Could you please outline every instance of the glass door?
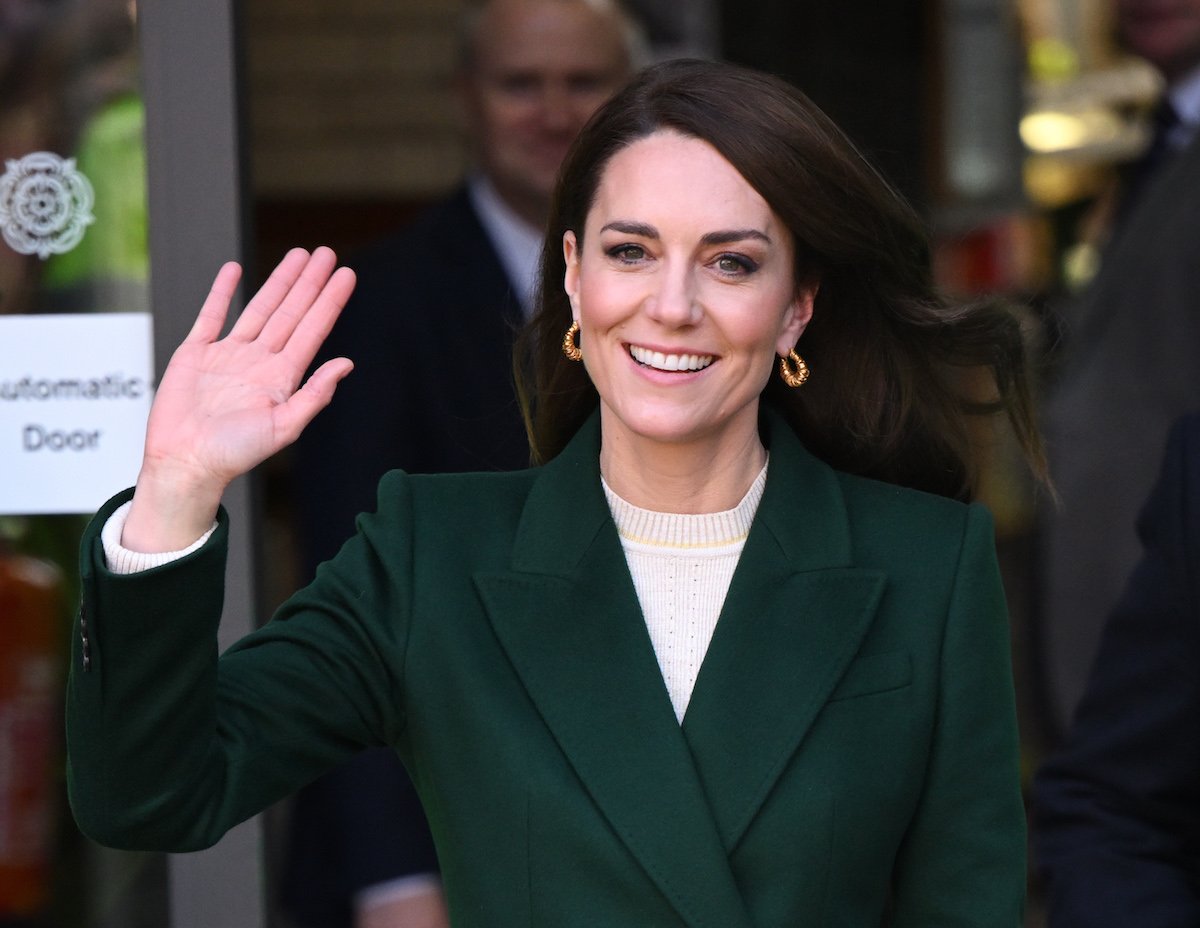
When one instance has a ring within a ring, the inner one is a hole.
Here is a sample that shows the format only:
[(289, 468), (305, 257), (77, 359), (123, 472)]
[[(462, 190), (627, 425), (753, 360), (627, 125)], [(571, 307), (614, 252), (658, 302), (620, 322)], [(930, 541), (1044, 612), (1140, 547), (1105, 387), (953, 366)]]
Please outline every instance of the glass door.
[[(235, 32), (231, 0), (137, 6), (130, 0), (4, 0), (0, 5), (0, 484), (0, 655), (0, 928), (263, 924), (259, 822), (242, 825), (208, 853), (172, 856), (115, 852), (95, 846), (76, 831), (65, 800), (61, 707), (71, 621), (78, 598), (76, 545), (86, 517), (98, 506), (64, 462), (95, 461), (121, 443), (114, 426), (89, 424), (100, 408), (126, 419), (148, 401), (153, 380), (187, 329), (217, 267), (225, 260), (242, 258), (241, 162), (237, 120)], [(251, 491), (245, 480), (225, 500), (235, 524), (222, 637), (232, 639), (250, 628), (253, 614)], [(105, 496), (136, 478), (136, 449), (114, 465), (121, 476)], [(57, 413), (78, 418), (81, 426), (58, 425)], [(70, 375), (58, 369), (72, 357)]]

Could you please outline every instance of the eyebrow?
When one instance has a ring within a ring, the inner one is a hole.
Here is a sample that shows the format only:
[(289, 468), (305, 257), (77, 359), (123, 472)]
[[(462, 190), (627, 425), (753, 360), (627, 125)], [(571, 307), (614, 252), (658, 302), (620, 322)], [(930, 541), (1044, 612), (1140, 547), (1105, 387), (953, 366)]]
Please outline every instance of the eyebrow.
[(714, 245), (727, 244), (747, 240), (759, 240), (768, 244), (772, 243), (770, 237), (763, 232), (755, 229), (744, 229), (742, 230), (734, 230), (718, 231), (705, 234), (700, 241), (707, 245)]
[[(763, 232), (756, 229), (737, 229), (709, 232), (702, 236), (701, 242), (706, 245), (721, 245), (751, 239), (771, 243), (770, 237)], [(615, 220), (606, 224), (601, 228), (601, 232), (611, 230), (626, 234), (655, 239), (660, 237), (656, 228), (648, 224), (624, 220)]]

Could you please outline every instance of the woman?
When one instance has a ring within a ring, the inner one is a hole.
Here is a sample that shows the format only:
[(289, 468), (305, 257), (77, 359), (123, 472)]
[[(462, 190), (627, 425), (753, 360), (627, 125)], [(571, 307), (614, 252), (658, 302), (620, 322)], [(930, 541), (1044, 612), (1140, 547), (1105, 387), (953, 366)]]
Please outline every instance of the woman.
[(969, 490), (967, 371), (991, 368), (997, 399), (1033, 447), (1015, 324), (993, 310), (947, 310), (933, 296), (917, 221), (825, 118), (786, 84), (721, 64), (676, 61), (646, 71), (591, 121), (564, 167), (543, 264), (544, 296), (521, 357), (534, 451), (544, 466), (519, 473), (384, 478), (377, 512), (273, 621), (215, 660), (226, 525), (217, 503), (226, 483), (287, 443), (327, 401), (351, 362), (332, 360), (295, 388), (354, 282), (326, 250), (290, 253), (223, 340), (217, 340), (238, 272), (224, 267), (194, 329), (166, 370), (152, 413), (139, 485), (108, 503), (85, 539), (84, 600), (69, 697), (72, 805), (83, 829), (104, 843), (183, 850), (212, 844), (228, 828), (367, 744), (392, 744), (409, 766), (430, 818), (455, 926), (802, 925), (1017, 925), (1024, 883), (1024, 833), (1004, 607), (986, 513), (901, 484), (962, 496)]

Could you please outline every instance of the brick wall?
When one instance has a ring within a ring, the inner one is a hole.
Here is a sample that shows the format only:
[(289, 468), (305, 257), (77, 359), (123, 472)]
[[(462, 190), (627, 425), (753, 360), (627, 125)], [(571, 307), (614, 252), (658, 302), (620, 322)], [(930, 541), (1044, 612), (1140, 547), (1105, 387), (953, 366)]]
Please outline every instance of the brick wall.
[(461, 176), (466, 161), (457, 109), (449, 84), (455, 55), (456, 0), (244, 0), (243, 16), (248, 122), (253, 184), (259, 198), (292, 200), (318, 198), (418, 201), (444, 190)]

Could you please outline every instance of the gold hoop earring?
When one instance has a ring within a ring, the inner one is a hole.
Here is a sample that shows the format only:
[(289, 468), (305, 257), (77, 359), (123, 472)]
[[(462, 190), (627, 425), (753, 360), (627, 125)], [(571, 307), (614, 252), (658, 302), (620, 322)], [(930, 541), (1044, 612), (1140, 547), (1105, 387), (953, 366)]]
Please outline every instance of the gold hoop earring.
[(580, 330), (580, 326), (578, 321), (573, 321), (565, 335), (562, 344), (562, 349), (563, 353), (568, 360), (575, 361), (580, 361), (582, 358), (582, 353), (575, 340)]
[(787, 386), (794, 388), (799, 387), (805, 383), (810, 375), (810, 371), (805, 361), (793, 348), (786, 357), (780, 357), (779, 367), (781, 378)]

